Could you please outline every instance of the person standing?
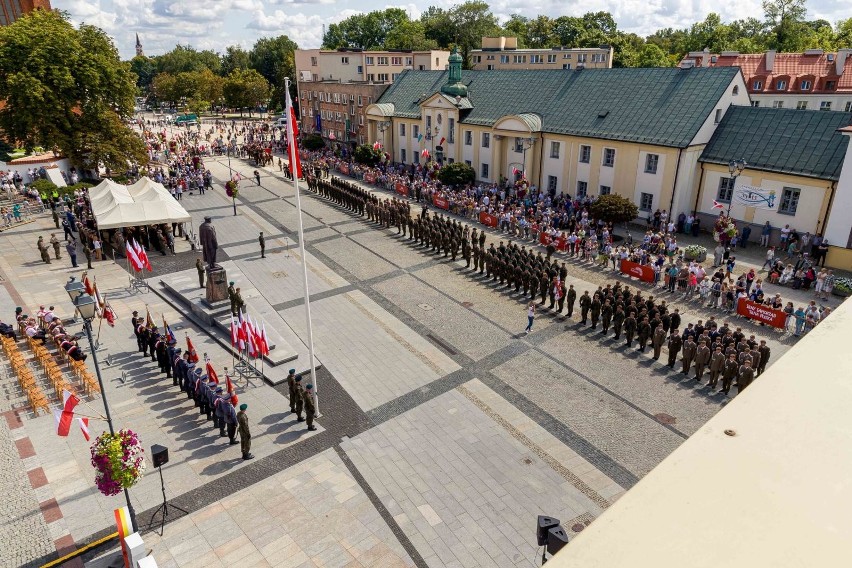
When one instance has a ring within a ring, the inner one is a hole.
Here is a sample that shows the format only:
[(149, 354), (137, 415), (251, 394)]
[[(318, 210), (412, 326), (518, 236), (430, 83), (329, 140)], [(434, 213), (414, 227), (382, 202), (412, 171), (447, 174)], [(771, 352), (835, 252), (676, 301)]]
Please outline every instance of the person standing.
[(536, 307), (535, 301), (534, 300), (530, 302), (529, 301), (527, 315), (528, 319), (528, 323), (524, 331), (528, 335), (532, 330), (533, 325), (535, 317)]
[(77, 246), (75, 240), (72, 239), (67, 241), (66, 250), (71, 260), (73, 269), (74, 268), (78, 267), (76, 258), (77, 254), (76, 250)]
[(721, 345), (717, 345), (714, 352), (711, 357), (709, 368), (710, 372), (710, 378), (709, 385), (711, 389), (715, 389), (717, 385), (719, 377), (723, 370), (725, 362), (725, 357)]
[(56, 236), (55, 233), (51, 233), (50, 242), (54, 250), (55, 258), (57, 260), (61, 259), (60, 252), (60, 244), (59, 240)]
[(263, 233), (263, 231), (260, 231), (259, 236), (259, 244), (261, 252), (261, 258), (265, 258), (265, 239)]
[(696, 375), (695, 380), (700, 383), (706, 368), (711, 360), (711, 353), (710, 349), (707, 345), (705, 340), (701, 340), (696, 351), (695, 360), (695, 365)]
[(733, 381), (737, 376), (739, 369), (739, 365), (736, 359), (736, 355), (732, 352), (723, 366), (722, 377), (723, 378), (722, 393), (728, 394)]
[(236, 416), (239, 430), (242, 456), (242, 460), (249, 460), (254, 458), (250, 451), (251, 445), (251, 436), (247, 413), (247, 403), (240, 404), (240, 409)]
[(260, 175), (258, 170), (255, 170), (254, 172), (254, 176), (256, 180), (257, 185), (260, 186)]
[(567, 313), (566, 317), (571, 319), (577, 294), (574, 288), (573, 284), (571, 284), (566, 294), (567, 306), (568, 306)]
[(204, 289), (205, 285), (205, 271), (203, 263), (201, 258), (199, 257), (196, 261), (195, 265), (197, 270), (199, 282), (199, 287)]
[(50, 264), (51, 262), (47, 247), (44, 241), (43, 236), (40, 236), (37, 242), (37, 246), (40, 253), (41, 258), (44, 263)]
[(295, 395), (296, 403), (295, 412), (297, 415), (297, 422), (301, 422), (305, 420), (302, 416), (302, 412), (304, 403), (303, 394), (304, 390), (301, 384), (302, 376), (295, 377), (295, 389), (296, 387)]
[(303, 402), (305, 413), (305, 417), (308, 431), (314, 431), (318, 429), (312, 424), (313, 422), (316, 411), (313, 395), (313, 384), (308, 384), (303, 392)]
[(588, 291), (584, 291), (583, 295), (581, 296), (579, 301), (581, 310), (581, 325), (587, 325), (588, 314), (591, 307), (592, 302)]
[(761, 238), (760, 242), (761, 246), (765, 247), (769, 247), (769, 242), (772, 232), (772, 226), (768, 220), (764, 225), (761, 230)]
[(683, 341), (676, 328), (672, 328), (668, 341), (668, 368), (673, 369), (677, 359), (677, 356), (682, 347)]
[(288, 385), (289, 391), (289, 395), (290, 409), (291, 413), (296, 413), (296, 398), (297, 394), (296, 385), (296, 380), (295, 369), (290, 369), (287, 378)]
[(740, 394), (745, 388), (751, 384), (754, 378), (754, 371), (752, 368), (752, 361), (748, 359), (740, 366), (737, 381), (738, 394)]
[(688, 335), (686, 340), (683, 345), (682, 361), (683, 365), (682, 369), (682, 373), (688, 376), (694, 358), (697, 350), (697, 345), (694, 340), (693, 335)]
[(768, 362), (771, 352), (770, 347), (766, 344), (766, 340), (761, 340), (759, 346), (757, 350), (760, 356), (760, 360), (757, 369), (757, 376), (762, 375)]
[(662, 325), (658, 325), (654, 330), (652, 338), (653, 356), (653, 360), (659, 360), (661, 354), (661, 350), (666, 338), (666, 331)]
[(222, 399), (222, 405), (225, 422), (227, 429), (227, 435), (229, 439), (229, 445), (234, 445), (237, 443), (236, 438), (238, 419), (236, 411), (231, 401), (231, 396), (227, 396)]

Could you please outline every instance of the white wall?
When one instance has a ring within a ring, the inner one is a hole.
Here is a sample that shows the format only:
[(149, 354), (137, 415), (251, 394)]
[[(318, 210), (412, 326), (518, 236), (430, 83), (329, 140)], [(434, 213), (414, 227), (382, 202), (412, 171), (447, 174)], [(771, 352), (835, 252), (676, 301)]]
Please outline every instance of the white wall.
[(765, 94), (752, 94), (751, 96), (754, 101), (759, 101), (759, 106), (772, 108), (775, 101), (783, 101), (783, 108), (796, 109), (799, 101), (807, 101), (808, 105), (806, 110), (819, 110), (822, 101), (832, 102), (831, 111), (844, 111), (849, 112), (845, 105), (852, 103), (852, 94), (771, 94), (767, 93)]
[[(704, 123), (689, 145), (705, 144), (709, 141), (718, 125), (716, 118), (716, 109), (721, 110), (720, 121), (727, 111), (729, 105), (749, 106), (751, 103), (747, 90), (746, 85), (740, 72), (731, 82), (725, 92), (706, 118)], [(738, 92), (735, 96), (733, 93), (736, 86)]]
[(852, 134), (846, 136), (850, 138), (837, 186), (824, 233), (825, 238), (833, 245), (840, 247), (848, 247), (852, 238), (852, 198)]
[(38, 169), (43, 166), (56, 165), (60, 171), (65, 172), (70, 181), (70, 175), (71, 163), (66, 157), (55, 161), (33, 164), (16, 165), (11, 163), (0, 162), (0, 170), (14, 172), (18, 172), (23, 179), (25, 183), (29, 183), (29, 178), (26, 172), (30, 169)]
[[(666, 165), (666, 155), (656, 152), (651, 152), (640, 150), (638, 156), (636, 167), (636, 181), (634, 191), (633, 201), (638, 205), (641, 203), (641, 193), (648, 193), (654, 195), (653, 204), (653, 209), (668, 209), (669, 203), (662, 203), (661, 198)], [(645, 173), (645, 167), (648, 154), (656, 154), (658, 157), (657, 174)], [(607, 184), (601, 181), (601, 185), (607, 185)]]

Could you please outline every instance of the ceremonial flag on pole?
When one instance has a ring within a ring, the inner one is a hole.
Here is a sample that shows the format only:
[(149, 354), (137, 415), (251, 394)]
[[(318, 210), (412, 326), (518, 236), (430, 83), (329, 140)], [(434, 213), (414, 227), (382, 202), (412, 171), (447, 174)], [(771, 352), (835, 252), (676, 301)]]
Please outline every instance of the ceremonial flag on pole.
[(238, 314), (237, 334), (238, 342), (238, 347), (241, 352), (246, 346), (247, 336), (246, 332), (245, 319), (243, 315), (243, 311), (241, 309)]
[(421, 156), (424, 158), (428, 158), (430, 154), (428, 149), (424, 149), (421, 153)]
[(724, 209), (725, 207), (726, 206), (722, 204), (715, 200), (713, 202), (713, 207), (711, 208), (716, 209), (716, 208), (720, 209)]
[(300, 179), (302, 175), (298, 144), (297, 143), (298, 129), (296, 115), (292, 103), (289, 90), (286, 90), (286, 110), (288, 118), (287, 123), (287, 138), (290, 166), (291, 171), (296, 179)]
[(193, 363), (198, 363), (200, 359), (193, 345), (191, 340), (187, 334), (186, 339), (187, 347), (187, 351), (189, 354), (189, 361)]
[(140, 262), (140, 266), (144, 266), (148, 271), (152, 271), (152, 267), (149, 260), (148, 256), (144, 248), (134, 239), (133, 242), (133, 246), (135, 250)]
[(85, 417), (78, 417), (77, 420), (79, 421), (81, 430), (84, 437), (86, 441), (90, 441), (90, 433), (88, 425), (89, 419)]
[(441, 144), (442, 146), (446, 139), (445, 137), (444, 137), (442, 137), (438, 144), (440, 146)]
[(176, 337), (175, 335), (166, 321), (163, 314), (163, 323), (164, 333), (167, 337), (166, 338), (167, 343), (172, 342), (172, 341), (176, 342)]
[(72, 393), (64, 389), (63, 396), (64, 401), (62, 410), (56, 409), (54, 413), (57, 424), (57, 434), (60, 436), (67, 437), (70, 430), (70, 428), (74, 415), (73, 411), (77, 404), (80, 402), (78, 397)]
[(419, 133), (417, 138), (419, 143), (422, 142), (423, 138), (423, 134), (421, 133), (420, 135)]
[(99, 317), (103, 317), (103, 310), (105, 306), (105, 302), (99, 291), (98, 286), (95, 279), (93, 286), (93, 290), (94, 292), (93, 296), (96, 301), (97, 305), (97, 313)]
[(265, 329), (265, 321), (262, 326), (262, 329), (260, 337), (261, 349), (261, 355), (268, 355), (270, 351), (269, 352), (269, 347), (268, 338)]
[(127, 257), (131, 264), (135, 272), (139, 272), (143, 270), (143, 265), (137, 253), (135, 248), (131, 245), (130, 241), (126, 241), (126, 249)]
[(246, 317), (245, 322), (247, 342), (249, 355), (254, 358), (258, 357), (257, 356), (257, 347), (256, 336), (253, 324), (248, 313), (246, 313)]
[(104, 300), (105, 304), (103, 311), (103, 317), (107, 322), (110, 327), (114, 327), (117, 316), (115, 312), (111, 306), (108, 301)]
[(147, 328), (152, 328), (156, 327), (153, 322), (150, 312), (149, 308), (146, 305), (146, 324), (145, 324)]
[(88, 294), (91, 296), (94, 296), (94, 289), (90, 280), (89, 279), (87, 273), (84, 277), (83, 281), (86, 292)]
[(232, 382), (230, 376), (229, 377), (226, 373), (226, 392), (231, 393), (235, 392), (234, 391), (234, 386)]
[(232, 347), (236, 347), (239, 339), (239, 334), (237, 325), (234, 319), (234, 317), (231, 313), (230, 333), (231, 331), (231, 341)]
[(205, 357), (206, 363), (206, 372), (208, 379), (212, 379), (214, 383), (218, 384), (219, 382), (217, 374), (215, 370), (212, 365), (211, 361), (209, 357)]

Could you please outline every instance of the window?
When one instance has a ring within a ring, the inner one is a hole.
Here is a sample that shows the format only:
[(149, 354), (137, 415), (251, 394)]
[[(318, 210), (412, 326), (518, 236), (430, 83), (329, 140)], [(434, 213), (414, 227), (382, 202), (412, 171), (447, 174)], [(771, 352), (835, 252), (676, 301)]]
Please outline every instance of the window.
[(587, 61), (587, 54), (578, 54), (577, 61), (579, 63), (586, 63)]
[(482, 148), (489, 148), (490, 146), (490, 133), (486, 132), (482, 134)]
[(776, 83), (776, 90), (786, 90), (787, 86), (787, 81), (785, 80), (778, 80)]
[(415, 164), (419, 164), (419, 160), (420, 156), (419, 152), (413, 151), (412, 153), (413, 163)]
[(571, 64), (563, 64), (562, 68), (566, 70), (570, 70), (571, 68)]
[(556, 54), (549, 54), (547, 57), (547, 63), (555, 63), (556, 61)]
[(547, 185), (548, 191), (553, 194), (556, 192), (558, 184), (558, 180), (557, 176), (550, 175), (548, 176)]
[(399, 133), (400, 137), (404, 137), (406, 134), (406, 124), (404, 123), (400, 123), (399, 128)]
[(806, 110), (808, 106), (808, 101), (798, 101), (796, 107), (797, 110)]
[(519, 153), (523, 153), (524, 148), (523, 146), (523, 142), (522, 138), (518, 137), (514, 137), (514, 152)]
[(359, 107), (363, 106), (363, 99), (362, 95), (358, 95), (357, 100), (358, 98), (358, 105)]
[(715, 113), (714, 122), (718, 124), (721, 121), (722, 117), (722, 109), (716, 109)]
[(473, 59), (474, 63), (481, 63), (482, 59), (481, 56), (474, 56)]
[(482, 164), (481, 165), (481, 179), (489, 179), (489, 164), (484, 163)]
[(800, 189), (796, 188), (784, 187), (782, 193), (781, 200), (779, 206), (779, 213), (795, 216), (800, 196)]
[(835, 90), (836, 86), (836, 81), (832, 80), (828, 81), (826, 81), (825, 85), (825, 89), (831, 91), (831, 90)]
[(419, 125), (417, 124), (413, 124), (412, 127), (412, 137), (415, 138), (419, 138), (420, 134)]
[(653, 204), (653, 195), (649, 193), (644, 193), (644, 192), (640, 194), (640, 202), (639, 209), (643, 211), (651, 211)]
[(830, 111), (832, 107), (832, 103), (829, 101), (821, 101), (820, 106), (820, 111)]
[(486, 58), (487, 61), (493, 61), (495, 60), (495, 56), (493, 55), (488, 55)]
[(317, 66), (318, 64), (317, 57), (311, 57), (311, 66)]
[(349, 57), (341, 57), (341, 63), (345, 65), (348, 65), (349, 63)]
[(395, 82), (399, 75), (398, 73), (394, 73), (392, 74), (391, 75), (391, 81), (394, 82)]
[(645, 169), (645, 173), (656, 174), (658, 169), (659, 155), (655, 154), (647, 154), (646, 157)]
[(606, 62), (606, 54), (592, 54), (592, 63), (602, 63)]
[(464, 163), (468, 166), (472, 166), (472, 162), (469, 160), (465, 160)]
[(447, 142), (451, 144), (455, 143), (455, 118), (448, 118), (448, 125)]
[(412, 66), (413, 62), (413, 58), (411, 57), (406, 57), (406, 66)]
[(585, 181), (577, 181), (577, 199), (586, 197), (587, 193), (588, 183)]
[(392, 57), (391, 60), (391, 65), (398, 66), (402, 66), (402, 61), (403, 61), (402, 57)]
[(563, 55), (563, 59), (568, 60), (572, 59), (572, 55), (571, 53), (567, 53)]
[(533, 64), (539, 64), (543, 62), (542, 57), (543, 56), (536, 54), (532, 54), (534, 55), (530, 55), (530, 63)]
[(487, 66), (487, 70), (494, 70), (494, 65), (492, 64), (488, 64)]
[(472, 146), (472, 144), (473, 132), (469, 130), (466, 130), (464, 134), (464, 145), (467, 146)]
[(559, 158), (560, 150), (560, 142), (554, 141), (552, 141), (550, 147), (550, 157), (558, 159)]
[(723, 203), (730, 203), (732, 199), (734, 184), (734, 179), (730, 177), (721, 177), (719, 183), (716, 201)]
[(526, 63), (526, 55), (514, 55), (513, 58), (513, 63), (517, 64), (520, 63)]
[(375, 80), (375, 74), (374, 74), (370, 73), (372, 74), (367, 74), (367, 80), (371, 82), (374, 82)]
[(848, 102), (847, 102), (845, 106), (845, 112), (849, 112), (852, 111), (852, 101)]
[(426, 115), (426, 126), (427, 130), (432, 128), (432, 116), (430, 115)]
[(335, 104), (339, 104), (340, 102), (340, 97), (338, 93), (334, 93), (333, 96), (333, 101)]
[(358, 118), (359, 126), (363, 126), (364, 124), (364, 116), (360, 114)]
[(378, 81), (381, 82), (388, 82), (389, 78), (389, 75), (386, 73), (382, 73), (378, 74)]
[(372, 56), (367, 56), (366, 59), (366, 65), (373, 65), (374, 63), (374, 57)]
[(754, 100), (751, 102), (751, 106), (755, 108), (760, 107), (760, 101), (756, 100)]
[(378, 58), (377, 56), (377, 64), (380, 65), (384, 65), (384, 66), (388, 65), (388, 57), (379, 56)]
[(774, 102), (773, 100), (772, 108), (779, 109), (783, 108), (783, 101), (779, 100), (775, 100)]
[(599, 195), (603, 196), (604, 195), (609, 195), (611, 192), (611, 188), (610, 186), (600, 185)]
[(507, 64), (509, 63), (510, 59), (508, 55), (501, 55), (500, 58), (500, 63)]
[(403, 164), (404, 163), (407, 161), (407, 154), (406, 149), (401, 149), (400, 152), (400, 160)]
[(579, 153), (579, 162), (584, 163), (589, 163), (590, 161), (591, 147), (587, 145), (581, 145)]
[(616, 153), (615, 149), (609, 148), (604, 148), (603, 159), (602, 165), (605, 167), (613, 167), (615, 159), (615, 153)]
[(810, 90), (812, 85), (811, 81), (806, 80), (802, 80), (800, 84), (800, 89), (804, 91)]
[(763, 82), (759, 80), (755, 80), (754, 82), (753, 80), (753, 87), (752, 85), (753, 90), (762, 90), (763, 86)]
[(737, 96), (739, 92), (739, 88), (738, 86), (734, 86), (732, 90), (732, 94), (733, 96)]
[(354, 116), (356, 114), (355, 112), (355, 108), (354, 104), (352, 105), (350, 105), (350, 109), (349, 112), (350, 116)]

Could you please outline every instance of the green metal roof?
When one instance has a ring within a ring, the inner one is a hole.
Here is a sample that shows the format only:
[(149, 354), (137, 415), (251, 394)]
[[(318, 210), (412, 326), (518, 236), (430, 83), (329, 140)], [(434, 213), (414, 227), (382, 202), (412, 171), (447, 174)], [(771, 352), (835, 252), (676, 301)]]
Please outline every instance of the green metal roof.
[(751, 169), (791, 174), (826, 180), (838, 180), (849, 139), (837, 130), (852, 124), (852, 113), (848, 112), (741, 107), (731, 107), (726, 114), (700, 157), (700, 161), (726, 165), (732, 160), (745, 159)]
[[(463, 71), (462, 80), (468, 87), (468, 100), (472, 108), (461, 113), (461, 124), (492, 126), (501, 116), (534, 113), (541, 117), (543, 132), (619, 140), (682, 148), (688, 146), (702, 125), (713, 112), (725, 91), (740, 71), (733, 67), (709, 68), (631, 68), (564, 70), (509, 70)], [(379, 99), (379, 103), (393, 103), (396, 117), (420, 118), (420, 103), (440, 89), (447, 79), (447, 71), (408, 71), (403, 72)]]

